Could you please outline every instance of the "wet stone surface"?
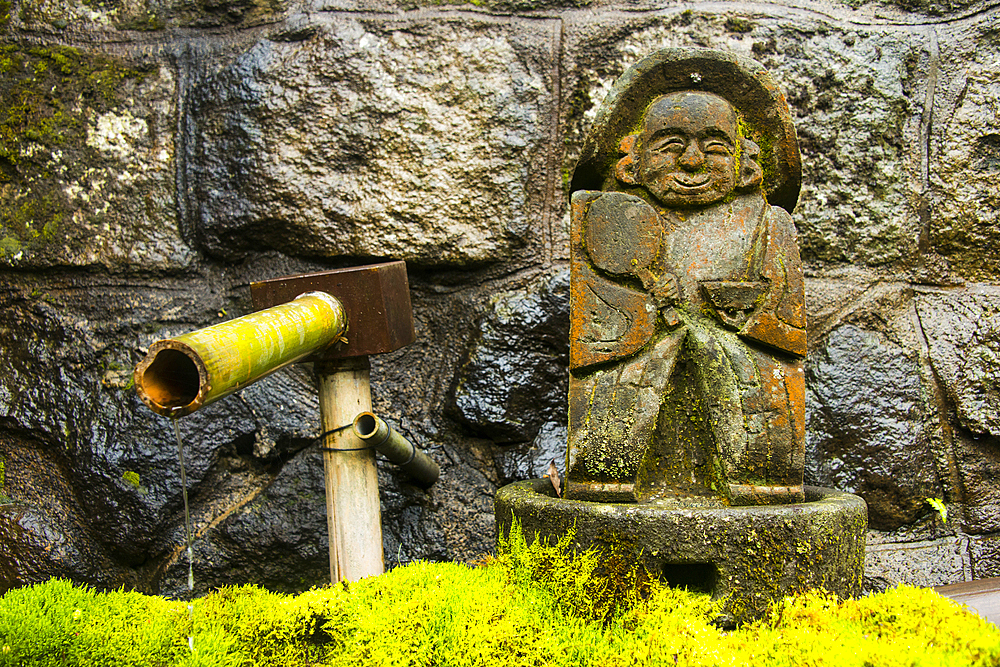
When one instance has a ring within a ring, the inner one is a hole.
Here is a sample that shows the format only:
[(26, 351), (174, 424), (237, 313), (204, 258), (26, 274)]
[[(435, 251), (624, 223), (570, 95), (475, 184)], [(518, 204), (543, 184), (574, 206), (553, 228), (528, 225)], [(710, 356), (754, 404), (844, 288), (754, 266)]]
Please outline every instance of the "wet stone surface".
[(973, 534), (997, 533), (1000, 525), (1000, 499), (995, 489), (996, 480), (1000, 474), (1000, 441), (995, 437), (980, 437), (959, 434), (954, 442), (956, 464), (962, 482), (964, 517), (962, 524), (963, 531)]
[(565, 477), (566, 444), (568, 439), (568, 431), (563, 420), (562, 422), (548, 422), (542, 425), (533, 441), (526, 443), (516, 444), (499, 447), (496, 456), (502, 482), (507, 483), (520, 480), (540, 478), (549, 473), (550, 465), (554, 464), (561, 480)]
[(992, 287), (980, 286), (970, 290), (958, 292), (925, 292), (917, 297), (916, 308), (929, 342), (929, 356), (935, 372), (942, 383), (950, 401), (955, 407), (959, 424), (963, 429), (980, 436), (1000, 434), (1000, 391), (996, 379), (996, 370), (1000, 364), (1000, 290)]
[(826, 336), (823, 347), (807, 361), (807, 393), (809, 409), (807, 436), (807, 477), (812, 482), (862, 495), (868, 503), (870, 524), (875, 528), (891, 530), (914, 521), (926, 512), (925, 498), (941, 496), (934, 460), (924, 428), (924, 410), (922, 381), (914, 351), (908, 352), (879, 333), (844, 324)]
[(560, 271), (537, 278), (519, 290), (497, 294), (491, 299), (488, 311), (478, 324), (478, 333), (471, 343), (468, 356), (457, 377), (451, 408), (459, 419), (477, 435), (501, 443), (525, 443), (535, 439), (543, 425), (564, 421), (566, 412), (565, 398), (569, 316), (569, 270)]
[(334, 25), (318, 24), (285, 39), (260, 41), (220, 72), (205, 73), (193, 87), (191, 106), (194, 142), (188, 177), (192, 185), (196, 234), (201, 246), (211, 254), (229, 259), (244, 257), (248, 251), (270, 247), (297, 256), (330, 257), (343, 255), (389, 257), (427, 264), (465, 264), (498, 261), (525, 245), (540, 231), (532, 222), (542, 217), (545, 152), (549, 135), (544, 123), (550, 108), (550, 33), (545, 23), (473, 21), (458, 22), (408, 21), (392, 24), (350, 19)]
[[(290, 592), (299, 591), (329, 576), (325, 516), (315, 510), (324, 503), (322, 454), (314, 446), (283, 466), (266, 489), (242, 505), (238, 505), (222, 522), (218, 529), (198, 541), (195, 552), (196, 593), (204, 593), (221, 584), (235, 584), (248, 581), (258, 582), (269, 589)], [(186, 556), (179, 554), (177, 565), (170, 568), (161, 585), (161, 592), (170, 595), (186, 595), (187, 569)], [(289, 578), (289, 573), (297, 570), (298, 578)], [(245, 496), (253, 489), (243, 489)]]
[[(0, 360), (0, 459), (4, 464), (0, 528), (10, 539), (0, 545), (0, 575), (4, 586), (61, 576), (103, 587), (131, 586), (145, 591), (183, 594), (188, 567), (182, 553), (183, 514), (176, 446), (169, 422), (141, 405), (131, 386), (131, 368), (151, 341), (241, 314), (247, 302), (226, 292), (227, 278), (207, 269), (193, 290), (181, 280), (164, 280), (158, 288), (131, 295), (127, 286), (86, 280), (4, 283), (0, 305), (0, 335), (14, 343)], [(311, 444), (318, 432), (318, 407), (311, 365), (303, 364), (278, 372), (250, 388), (181, 419), (196, 544), (196, 585), (199, 592), (225, 583), (263, 582), (279, 590), (301, 590), (328, 580), (321, 458)], [(378, 411), (439, 460), (447, 476), (429, 494), (415, 487), (390, 465), (380, 466), (385, 550), (390, 564), (418, 559), (473, 558), (489, 549), (492, 525), (469, 515), (488, 517), (496, 484), (493, 460), (464, 463), (463, 428), (431, 411), (443, 403), (473, 319), (461, 305), (469, 295), (441, 293), (414, 280), (417, 317), (425, 334), (423, 342), (374, 360), (373, 400)], [(267, 272), (301, 272), (305, 267), (261, 265)]]

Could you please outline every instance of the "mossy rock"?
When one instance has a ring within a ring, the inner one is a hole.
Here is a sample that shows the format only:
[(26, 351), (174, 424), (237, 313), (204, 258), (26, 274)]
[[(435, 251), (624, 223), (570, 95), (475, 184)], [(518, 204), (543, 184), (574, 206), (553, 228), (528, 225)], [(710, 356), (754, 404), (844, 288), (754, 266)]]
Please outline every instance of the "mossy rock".
[(126, 94), (125, 83), (140, 80), (144, 74), (120, 61), (101, 55), (90, 54), (75, 48), (5, 45), (0, 47), (0, 76), (5, 80), (0, 92), (0, 259), (41, 250), (47, 245), (61, 240), (59, 231), (74, 213), (62, 184), (70, 171), (81, 162), (100, 163), (99, 156), (88, 145), (88, 121), (90, 116), (110, 110), (122, 103)]
[(514, 524), (519, 524), (525, 535), (553, 545), (570, 530), (575, 532), (574, 543), (567, 550), (595, 550), (602, 555), (604, 576), (615, 580), (639, 567), (648, 577), (671, 585), (706, 592), (723, 604), (717, 621), (726, 626), (765, 617), (772, 605), (789, 595), (819, 587), (845, 598), (859, 594), (863, 575), (868, 510), (861, 497), (816, 487), (806, 487), (806, 503), (739, 507), (666, 508), (652, 503), (606, 503), (566, 500), (555, 497), (548, 479), (517, 482), (500, 489), (494, 502), (499, 533), (506, 537)]

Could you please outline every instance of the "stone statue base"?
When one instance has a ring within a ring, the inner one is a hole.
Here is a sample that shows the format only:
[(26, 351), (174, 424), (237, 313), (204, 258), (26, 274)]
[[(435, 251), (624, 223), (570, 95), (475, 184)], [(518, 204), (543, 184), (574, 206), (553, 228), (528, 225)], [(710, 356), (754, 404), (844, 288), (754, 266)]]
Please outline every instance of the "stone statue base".
[(614, 504), (557, 499), (547, 478), (513, 483), (499, 490), (494, 503), (498, 529), (507, 534), (515, 516), (529, 544), (536, 536), (554, 543), (575, 526), (575, 549), (597, 548), (620, 551), (625, 549), (652, 574), (672, 585), (709, 593), (716, 599), (726, 599), (718, 624), (729, 626), (764, 617), (771, 604), (800, 591), (819, 587), (843, 597), (859, 596), (863, 577), (868, 508), (861, 497), (824, 488), (805, 486), (806, 502), (783, 505), (727, 507), (661, 505), (654, 503)]

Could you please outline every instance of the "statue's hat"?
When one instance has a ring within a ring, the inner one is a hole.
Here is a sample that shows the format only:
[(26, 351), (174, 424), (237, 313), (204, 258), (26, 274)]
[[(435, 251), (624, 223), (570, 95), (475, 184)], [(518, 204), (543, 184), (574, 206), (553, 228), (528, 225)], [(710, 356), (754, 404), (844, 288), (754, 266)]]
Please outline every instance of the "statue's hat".
[(791, 212), (797, 201), (801, 180), (801, 165), (795, 131), (787, 101), (774, 80), (761, 64), (749, 58), (732, 53), (700, 48), (671, 48), (655, 52), (633, 65), (615, 82), (600, 108), (585, 141), (582, 153), (573, 174), (571, 190), (617, 190), (614, 168), (621, 155), (619, 145), (622, 137), (638, 132), (645, 111), (655, 98), (671, 92), (689, 90), (715, 93), (730, 102), (740, 112), (746, 133), (761, 149), (759, 160), (764, 173), (763, 188), (768, 201)]

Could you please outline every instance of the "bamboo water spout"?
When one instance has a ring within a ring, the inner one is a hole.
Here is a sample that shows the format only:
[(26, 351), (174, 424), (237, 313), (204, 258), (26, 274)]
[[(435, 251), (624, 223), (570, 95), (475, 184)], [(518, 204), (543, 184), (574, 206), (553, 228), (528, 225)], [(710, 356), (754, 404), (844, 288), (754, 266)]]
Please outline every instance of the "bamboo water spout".
[(344, 304), (328, 293), (315, 291), (303, 294), (289, 302), (235, 319), (154, 343), (145, 359), (136, 366), (134, 377), (139, 396), (150, 409), (164, 416), (181, 417), (238, 390), (281, 368), (327, 347), (343, 335), (348, 324)]
[[(178, 418), (229, 394), (295, 361), (316, 361), (326, 496), (331, 581), (355, 580), (384, 572), (379, 496), (375, 452), (378, 448), (426, 489), (436, 481), (439, 471), (437, 464), (371, 414), (369, 355), (391, 352), (411, 343), (415, 337), (405, 262), (393, 262), (280, 278), (250, 284), (253, 305), (260, 310), (250, 315), (153, 344), (146, 358), (135, 368), (135, 383), (140, 397), (155, 413)], [(362, 429), (358, 429), (355, 418), (360, 412)]]

